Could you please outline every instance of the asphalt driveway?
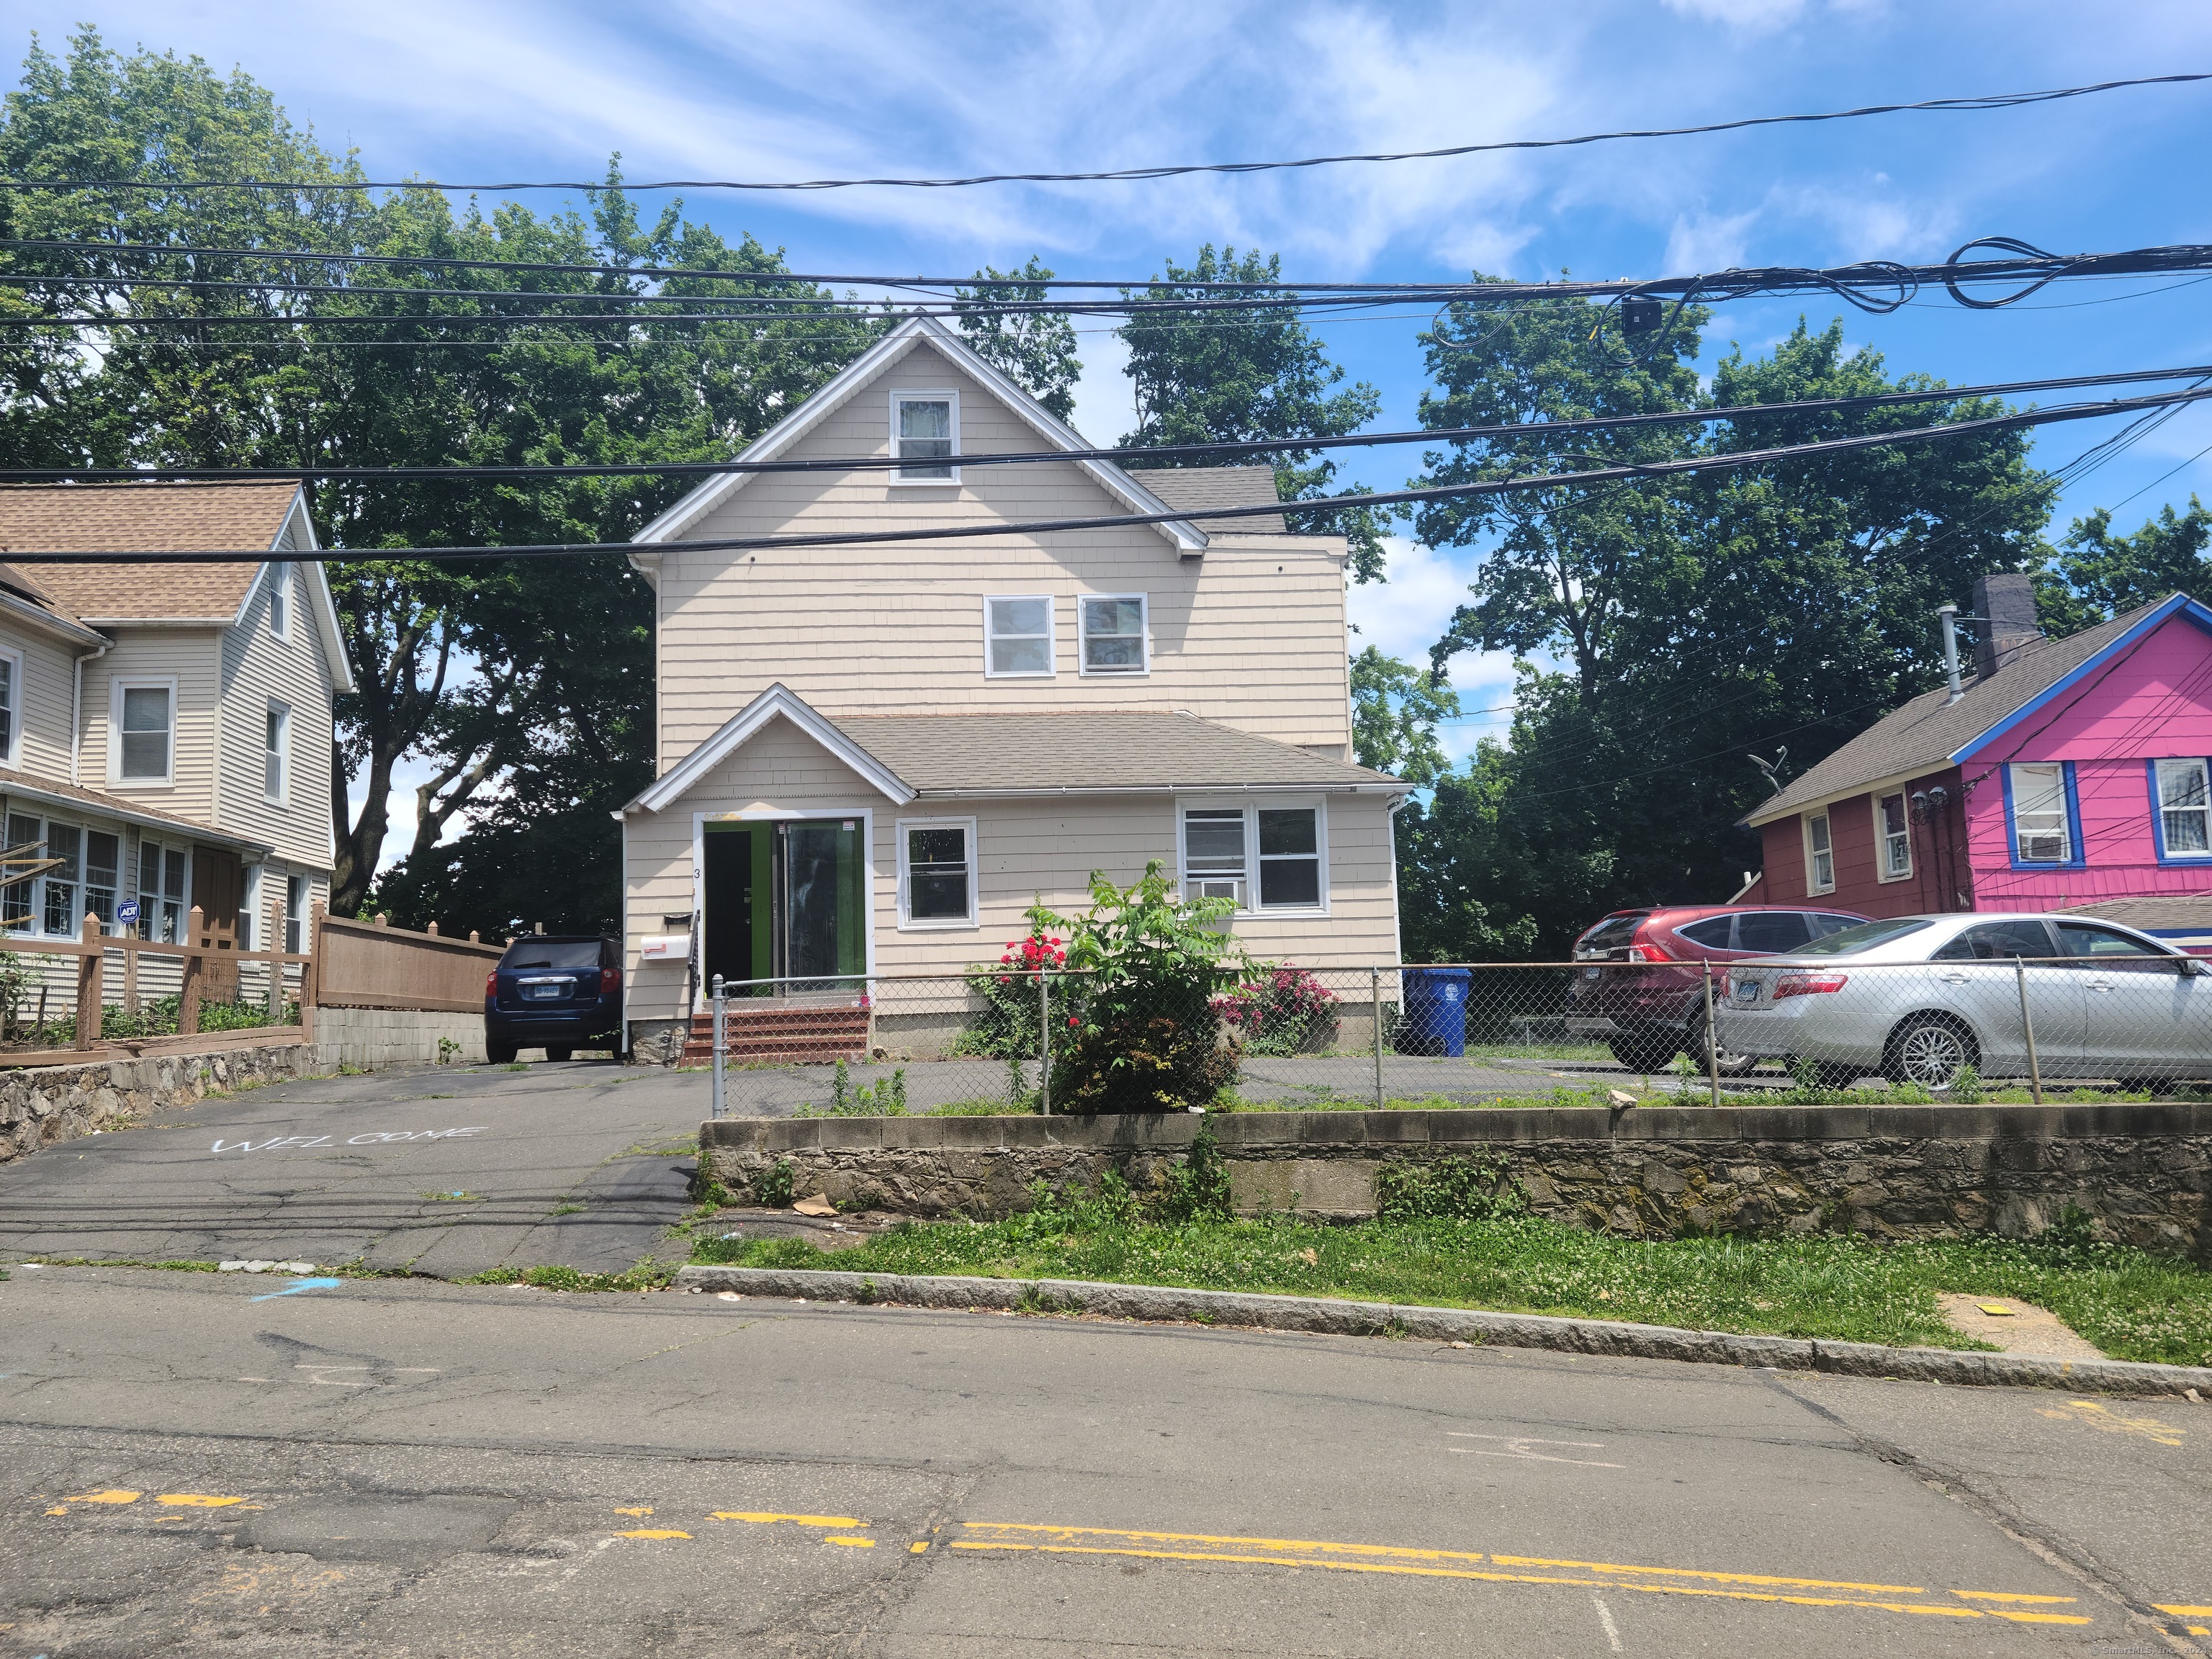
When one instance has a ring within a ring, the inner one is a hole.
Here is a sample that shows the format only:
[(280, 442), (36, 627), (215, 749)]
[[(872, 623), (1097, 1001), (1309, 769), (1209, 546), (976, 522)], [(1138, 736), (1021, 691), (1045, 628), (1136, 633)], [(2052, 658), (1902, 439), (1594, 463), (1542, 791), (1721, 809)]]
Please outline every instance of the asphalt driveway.
[(456, 1279), (504, 1266), (564, 1265), (592, 1271), (618, 1272), (669, 1246), (663, 1231), (684, 1209), (697, 1125), (708, 1112), (704, 1074), (575, 1060), (516, 1069), (426, 1066), (284, 1083), (156, 1113), (141, 1126), (70, 1141), (0, 1168), (0, 1251), (10, 1255), (149, 1261), (260, 1259), (332, 1266), (352, 1262)]

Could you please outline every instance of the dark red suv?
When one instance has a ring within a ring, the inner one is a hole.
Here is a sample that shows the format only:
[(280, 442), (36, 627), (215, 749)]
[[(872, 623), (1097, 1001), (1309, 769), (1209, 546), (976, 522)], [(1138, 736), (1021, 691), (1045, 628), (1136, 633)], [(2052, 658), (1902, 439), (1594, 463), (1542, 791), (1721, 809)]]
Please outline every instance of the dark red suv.
[[(1685, 1051), (1702, 1071), (1707, 1065), (1702, 963), (1713, 962), (1716, 995), (1723, 986), (1719, 964), (1795, 950), (1812, 940), (1868, 920), (1850, 912), (1770, 906), (1680, 906), (1617, 910), (1585, 932), (1572, 948), (1577, 967), (1565, 1000), (1568, 1033), (1603, 1041), (1620, 1064), (1640, 1073), (1658, 1070)], [(1753, 1060), (1722, 1051), (1718, 1068), (1731, 1076), (1750, 1070)]]

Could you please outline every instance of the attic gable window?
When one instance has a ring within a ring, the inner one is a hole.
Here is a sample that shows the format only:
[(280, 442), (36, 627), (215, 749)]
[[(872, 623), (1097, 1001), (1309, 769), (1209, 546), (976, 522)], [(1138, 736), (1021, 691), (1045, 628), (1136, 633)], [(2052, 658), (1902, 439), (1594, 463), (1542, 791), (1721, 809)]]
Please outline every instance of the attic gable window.
[(1048, 596), (991, 596), (984, 600), (987, 646), (986, 675), (992, 678), (1022, 677), (1051, 677), (1054, 673), (1054, 607), (1051, 597)]
[(1080, 602), (1082, 658), (1081, 671), (1084, 674), (1143, 674), (1149, 671), (1147, 644), (1147, 602), (1145, 595), (1085, 597)]
[(951, 459), (959, 453), (957, 394), (949, 391), (908, 392), (895, 391), (890, 394), (891, 437), (894, 453), (907, 464), (896, 470), (891, 482), (897, 483), (958, 483), (960, 472)]
[(271, 635), (279, 641), (289, 640), (289, 623), (292, 580), (291, 567), (284, 564), (271, 565), (269, 580), (269, 615)]

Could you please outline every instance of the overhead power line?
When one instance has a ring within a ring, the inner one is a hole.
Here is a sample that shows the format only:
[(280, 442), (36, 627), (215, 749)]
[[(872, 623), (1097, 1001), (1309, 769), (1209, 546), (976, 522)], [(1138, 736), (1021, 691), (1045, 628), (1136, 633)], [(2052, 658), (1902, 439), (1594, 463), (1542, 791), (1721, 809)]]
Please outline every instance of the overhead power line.
[[(0, 287), (58, 292), (155, 289), (189, 293), (339, 296), (380, 301), (447, 298), (507, 306), (526, 301), (598, 307), (684, 305), (790, 308), (796, 317), (857, 317), (919, 314), (950, 318), (1030, 313), (1138, 316), (1152, 313), (1359, 307), (1384, 303), (1494, 307), (1575, 299), (1626, 300), (1640, 296), (1674, 301), (1670, 315), (1645, 331), (1655, 339), (1671, 331), (1684, 306), (1824, 292), (1870, 313), (1888, 313), (1911, 302), (1923, 286), (1940, 285), (1959, 303), (1980, 310), (2009, 306), (2059, 280), (2128, 277), (2212, 270), (2212, 245), (2167, 245), (2111, 252), (2051, 253), (2011, 237), (1992, 236), (1967, 242), (1942, 263), (1916, 265), (1875, 260), (1829, 268), (1765, 266), (1660, 278), (1517, 283), (1488, 281), (1417, 284), (1223, 284), (1045, 279), (984, 283), (996, 289), (1127, 288), (1114, 298), (962, 299), (937, 296), (934, 305), (838, 300), (816, 293), (800, 297), (502, 289), (435, 289), (162, 274), (0, 270)], [(100, 313), (0, 319), (18, 326), (106, 326), (139, 324), (267, 322), (291, 325), (329, 320), (376, 320), (372, 313), (207, 313), (142, 319)], [(976, 278), (793, 276), (791, 282), (866, 283), (884, 288), (975, 287)], [(453, 322), (473, 325), (622, 313), (504, 311), (453, 314)], [(750, 273), (659, 268), (664, 274), (698, 280), (756, 280)], [(2014, 291), (1990, 299), (1972, 297), (1966, 287), (2009, 284)], [(313, 264), (325, 256), (289, 252), (264, 257)], [(1998, 250), (2001, 257), (1969, 259), (1966, 255), (1982, 247)], [(202, 250), (170, 247), (167, 255), (198, 254)], [(75, 244), (78, 252), (97, 252), (100, 244)], [(210, 258), (249, 257), (230, 252), (208, 252)]]
[[(2181, 405), (2212, 398), (2212, 386), (2131, 399), (2020, 412), (1899, 432), (1861, 434), (1806, 444), (1588, 470), (1249, 506), (1203, 507), (1150, 514), (1100, 515), (995, 524), (700, 539), (667, 544), (690, 551), (727, 551), (833, 547), (1050, 533), (1342, 511), (1645, 480), (1708, 471), (1729, 471), (1880, 448)], [(0, 559), (13, 564), (176, 564), (533, 558), (656, 550), (656, 545), (626, 541), (362, 550), (326, 549), (300, 552), (258, 549), (174, 552), (0, 550)]]
[(245, 179), (160, 180), (118, 179), (0, 179), (0, 188), (37, 190), (123, 189), (151, 191), (217, 190), (277, 190), (305, 193), (371, 190), (433, 189), (471, 191), (539, 190), (647, 191), (680, 189), (707, 189), (753, 191), (805, 191), (866, 187), (941, 189), (1008, 183), (1075, 183), (1145, 181), (1194, 174), (1232, 174), (1456, 157), (1480, 154), (1571, 148), (1609, 142), (1704, 135), (1766, 126), (1815, 124), (1904, 112), (1975, 112), (2025, 107), (2130, 88), (2202, 82), (2212, 75), (2186, 73), (2124, 79), (2063, 88), (1867, 106), (1836, 111), (1747, 117), (1680, 127), (1615, 131), (1558, 138), (1505, 140), (1416, 150), (1331, 155), (1291, 160), (1170, 164), (1094, 171), (997, 173), (954, 177), (874, 177), (781, 181), (695, 179), (611, 185), (606, 180), (526, 181), (441, 184), (433, 180), (297, 179), (278, 180)]
[[(1726, 422), (1743, 422), (1978, 399), (2031, 392), (2172, 380), (2212, 380), (2212, 364), (1769, 403), (1551, 421), (1304, 437), (1169, 445), (958, 454), (948, 459), (961, 467), (1097, 461), (1118, 464), (1304, 452), (1408, 445), (1532, 441)], [(0, 480), (103, 483), (153, 481), (222, 482), (321, 481), (354, 483), (599, 477), (689, 477), (725, 474), (838, 472), (898, 469), (914, 465), (908, 458), (888, 455), (823, 459), (560, 464), (508, 464), (397, 466), (330, 465), (301, 467), (0, 467)], [(2071, 406), (2069, 418), (2166, 406), (2160, 400), (2130, 399)]]

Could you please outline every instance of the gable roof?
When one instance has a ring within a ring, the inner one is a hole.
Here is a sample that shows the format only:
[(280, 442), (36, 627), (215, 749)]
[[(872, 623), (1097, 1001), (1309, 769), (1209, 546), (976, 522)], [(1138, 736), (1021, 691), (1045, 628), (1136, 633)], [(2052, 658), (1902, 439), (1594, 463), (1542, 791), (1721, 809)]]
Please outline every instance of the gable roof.
[(2029, 643), (1990, 676), (1968, 679), (1955, 702), (1942, 687), (1911, 700), (1821, 761), (1747, 815), (1742, 822), (1753, 826), (1880, 781), (1942, 769), (1970, 756), (2178, 614), (2185, 615), (2212, 632), (2212, 612), (2179, 592), (2067, 637)]
[[(319, 547), (302, 487), (294, 483), (191, 483), (149, 481), (103, 485), (0, 485), (0, 597), (10, 595), (83, 632), (95, 626), (188, 623), (236, 627), (272, 564), (258, 559), (215, 563), (40, 564), (32, 572), (3, 562), (9, 551), (138, 552), (313, 550)], [(306, 565), (309, 605), (337, 690), (355, 690), (331, 589), (320, 563)]]
[[(1247, 507), (1276, 503), (1279, 499), (1273, 468), (1262, 465), (1231, 465), (1211, 467), (1164, 467), (1135, 469), (1136, 474), (1153, 494), (1176, 510), (1210, 507)], [(1224, 534), (1289, 534), (1287, 524), (1280, 514), (1194, 521), (1199, 530)]]
[(769, 688), (623, 810), (660, 811), (672, 805), (774, 718), (787, 718), (898, 805), (917, 799), (1208, 791), (1311, 790), (1396, 794), (1410, 793), (1410, 785), (1386, 775), (1182, 713), (1139, 710), (825, 717), (779, 684)]
[[(1053, 448), (1074, 451), (1097, 447), (1045, 409), (1030, 393), (975, 352), (935, 319), (920, 315), (908, 317), (802, 403), (793, 412), (749, 445), (736, 459), (746, 462), (776, 459), (871, 382), (908, 355), (918, 344), (927, 343), (987, 388)], [(679, 541), (684, 532), (743, 488), (756, 473), (721, 473), (695, 488), (631, 538), (642, 548)], [(1176, 510), (1122, 469), (1105, 461), (1085, 460), (1073, 462), (1132, 514), (1151, 514)], [(1187, 523), (1149, 526), (1182, 553), (1201, 553), (1208, 540), (1204, 532)]]

